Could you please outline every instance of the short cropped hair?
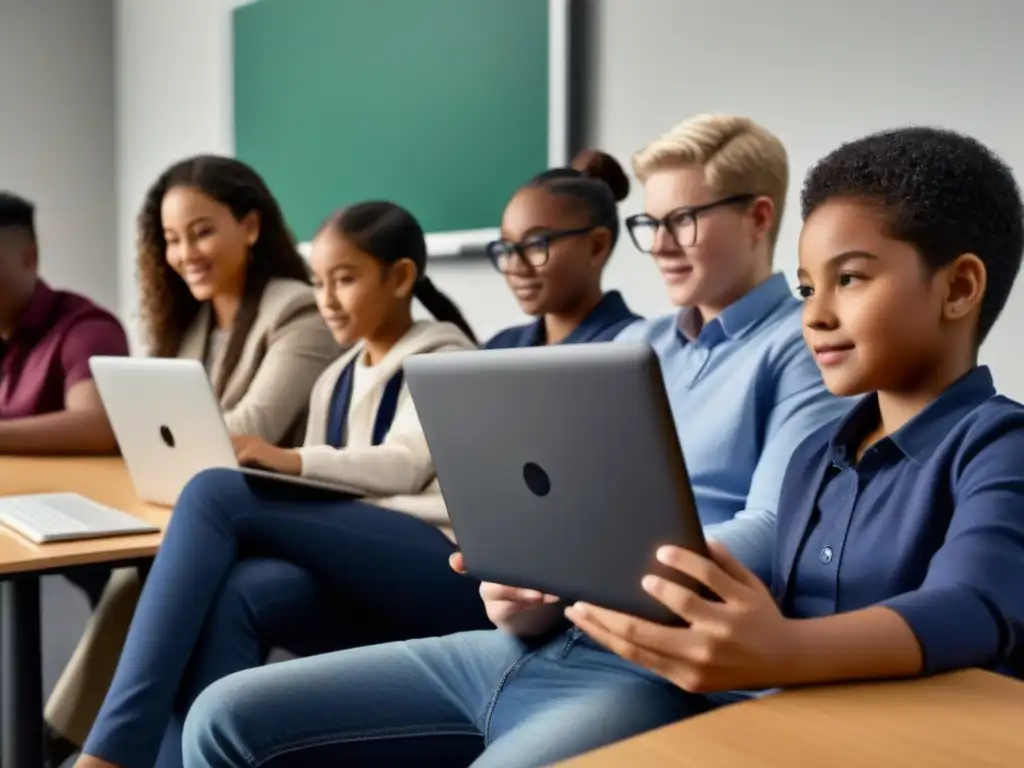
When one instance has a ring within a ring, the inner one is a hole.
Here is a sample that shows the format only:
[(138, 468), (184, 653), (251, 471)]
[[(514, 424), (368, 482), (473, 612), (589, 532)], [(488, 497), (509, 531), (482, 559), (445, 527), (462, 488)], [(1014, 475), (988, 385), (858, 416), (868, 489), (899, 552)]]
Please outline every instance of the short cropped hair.
[(769, 234), (770, 245), (774, 248), (783, 217), (789, 176), (787, 152), (783, 144), (773, 133), (746, 117), (720, 114), (701, 114), (683, 121), (633, 155), (633, 169), (641, 184), (652, 174), (663, 169), (699, 165), (704, 167), (707, 182), (717, 194), (723, 197), (740, 194), (764, 195), (772, 200), (775, 208), (775, 219)]
[(1024, 248), (1024, 210), (1019, 189), (1010, 168), (978, 140), (949, 130), (927, 127), (908, 127), (876, 133), (839, 147), (816, 164), (807, 174), (802, 194), (802, 216), (805, 221), (819, 206), (833, 198), (862, 199), (876, 204), (887, 219), (889, 236), (914, 246), (928, 269), (936, 271), (966, 253), (973, 253), (986, 265), (987, 285), (980, 309), (975, 342), (980, 346), (1004, 308), (1021, 265)]
[(27, 200), (12, 193), (0, 191), (0, 228), (19, 228), (26, 231), (35, 239), (35, 227), (34, 223), (35, 211), (35, 206)]

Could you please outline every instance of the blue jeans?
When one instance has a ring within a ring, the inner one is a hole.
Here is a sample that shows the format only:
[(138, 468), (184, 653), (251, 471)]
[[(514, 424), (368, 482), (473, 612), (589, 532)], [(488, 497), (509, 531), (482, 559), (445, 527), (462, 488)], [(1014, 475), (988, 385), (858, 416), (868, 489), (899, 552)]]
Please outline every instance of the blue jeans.
[(527, 768), (548, 764), (710, 709), (735, 699), (729, 694), (713, 696), (690, 695), (657, 676), (602, 650), (576, 629), (563, 632), (536, 648), (499, 631), (493, 630), (367, 647), (274, 665), (233, 675), (210, 686), (194, 703), (185, 725), (183, 743), (185, 768), (295, 768), (318, 765), (352, 768), (409, 765), (444, 768)]
[(271, 647), (282, 646), (302, 655), (364, 644), (489, 627), (475, 581), (451, 572), (446, 560), (455, 547), (438, 529), (402, 513), (223, 470), (210, 470), (197, 475), (182, 492), (144, 587), (112, 684), (83, 751), (126, 768), (181, 766), (181, 724), (195, 697), (210, 683), (232, 673), (263, 664)]

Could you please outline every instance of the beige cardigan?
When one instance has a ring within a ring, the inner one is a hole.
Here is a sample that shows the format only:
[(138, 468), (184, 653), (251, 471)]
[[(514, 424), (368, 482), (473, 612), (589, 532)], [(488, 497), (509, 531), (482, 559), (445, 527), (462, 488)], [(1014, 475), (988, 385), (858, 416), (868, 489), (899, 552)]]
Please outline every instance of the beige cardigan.
[[(311, 286), (297, 280), (272, 278), (261, 296), (255, 322), (247, 336), (237, 363), (228, 375), (219, 401), (230, 433), (255, 435), (275, 444), (296, 445), (294, 430), (304, 419), (312, 387), (317, 379), (342, 351), (319, 315)], [(205, 303), (183, 338), (178, 357), (198, 360), (203, 363), (212, 325), (210, 306)], [(212, 381), (216, 383), (226, 344), (208, 372)]]
[(447, 323), (424, 321), (416, 324), (381, 361), (368, 371), (374, 375), (373, 384), (364, 390), (361, 397), (353, 399), (349, 408), (349, 432), (345, 449), (338, 449), (325, 445), (330, 402), (337, 382), (345, 367), (364, 349), (359, 344), (335, 362), (318, 380), (311, 395), (306, 437), (300, 452), (303, 477), (339, 482), (365, 489), (369, 502), (409, 514), (437, 526), (450, 536), (447, 513), (435, 475), (430, 453), (407, 385), (401, 389), (392, 427), (380, 446), (372, 446), (372, 427), (376, 414), (371, 412), (383, 389), (409, 355), (427, 353), (474, 349), (475, 345), (455, 326)]

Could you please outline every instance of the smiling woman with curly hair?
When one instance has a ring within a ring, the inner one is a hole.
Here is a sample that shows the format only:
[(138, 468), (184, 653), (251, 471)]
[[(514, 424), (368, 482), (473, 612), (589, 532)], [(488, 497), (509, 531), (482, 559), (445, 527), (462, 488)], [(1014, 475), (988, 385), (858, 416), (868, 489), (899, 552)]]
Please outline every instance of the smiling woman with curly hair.
[[(148, 190), (138, 220), (138, 263), (142, 310), (150, 355), (200, 360), (205, 365), (231, 435), (252, 435), (273, 444), (291, 446), (301, 440), (308, 401), (315, 380), (342, 351), (318, 313), (307, 265), (299, 253), (276, 200), (257, 173), (236, 159), (205, 155), (182, 160), (165, 171)], [(71, 663), (62, 676), (47, 707), (51, 757), (61, 757), (84, 742), (112, 676), (140, 589), (135, 569), (115, 570)]]
[[(199, 156), (179, 162), (164, 172), (149, 189), (138, 218), (138, 261), (142, 307), (152, 353), (160, 357), (175, 356), (188, 329), (207, 299), (259, 297), (270, 280), (275, 277), (309, 284), (308, 270), (283, 219), (279, 206), (262, 180), (249, 166), (228, 157)], [(194, 243), (182, 244), (173, 228), (190, 205), (197, 220), (192, 222)], [(214, 229), (208, 209), (216, 207), (227, 209), (218, 211), (221, 225), (234, 223), (233, 232)], [(218, 237), (213, 248), (202, 248), (202, 241)], [(172, 210), (172, 222), (164, 222), (165, 207)], [(235, 221), (228, 223), (223, 215), (229, 211)], [(195, 244), (195, 252), (189, 255), (187, 246)]]
[(258, 174), (238, 160), (216, 156), (199, 156), (179, 162), (163, 173), (148, 191), (138, 220), (139, 272), (143, 318), (151, 355), (200, 359), (205, 363), (232, 434), (252, 434), (274, 443), (284, 442), (301, 414), (315, 379), (339, 351), (316, 311), (307, 266), (299, 254), (276, 201)]

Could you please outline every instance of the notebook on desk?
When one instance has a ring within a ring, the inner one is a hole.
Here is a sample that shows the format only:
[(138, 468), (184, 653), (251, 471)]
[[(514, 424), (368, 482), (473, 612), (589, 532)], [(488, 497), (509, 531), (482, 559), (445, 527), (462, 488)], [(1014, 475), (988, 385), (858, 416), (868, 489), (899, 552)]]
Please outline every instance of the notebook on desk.
[(158, 527), (125, 513), (97, 503), (75, 493), (51, 493), (0, 497), (0, 524), (37, 544), (53, 542), (159, 532)]

